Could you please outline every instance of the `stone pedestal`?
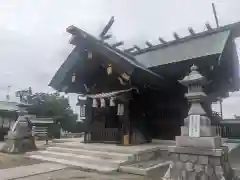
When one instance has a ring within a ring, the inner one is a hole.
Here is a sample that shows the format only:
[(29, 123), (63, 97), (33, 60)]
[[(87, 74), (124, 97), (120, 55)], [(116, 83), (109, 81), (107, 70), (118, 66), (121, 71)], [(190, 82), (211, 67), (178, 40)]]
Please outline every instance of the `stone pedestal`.
[(220, 148), (222, 143), (221, 137), (215, 136), (217, 137), (198, 137), (180, 136), (176, 136), (176, 146), (179, 147), (192, 147), (204, 149), (203, 148), (211, 149), (216, 148)]
[(188, 87), (188, 93), (185, 95), (191, 104), (190, 111), (189, 109), (188, 116), (184, 122), (184, 126), (181, 127), (181, 136), (176, 136), (176, 147), (169, 147), (169, 152), (173, 162), (169, 169), (169, 176), (171, 180), (232, 180), (237, 179), (234, 174), (234, 172), (230, 166), (228, 160), (228, 148), (223, 146), (222, 145), (222, 138), (216, 135), (216, 127), (211, 126), (211, 121), (202, 105), (207, 97), (203, 90), (206, 83), (205, 77), (200, 74), (197, 70), (197, 66), (192, 66), (190, 74), (180, 81), (180, 83)]
[(18, 120), (15, 123), (12, 129), (9, 133), (6, 141), (1, 151), (7, 153), (22, 153), (35, 150), (37, 149), (34, 138), (32, 134), (32, 128), (31, 123), (28, 119), (23, 116), (19, 116)]
[(5, 153), (23, 153), (35, 150), (37, 150), (37, 148), (35, 144), (35, 141), (33, 136), (28, 136), (30, 137), (20, 138), (11, 137), (7, 139), (1, 151)]
[(173, 161), (173, 165), (170, 171), (170, 176), (172, 180), (215, 180), (233, 180), (238, 178), (234, 176), (234, 172), (231, 168), (228, 161), (228, 147), (223, 147), (216, 149), (204, 149), (188, 147), (169, 147), (170, 156)]

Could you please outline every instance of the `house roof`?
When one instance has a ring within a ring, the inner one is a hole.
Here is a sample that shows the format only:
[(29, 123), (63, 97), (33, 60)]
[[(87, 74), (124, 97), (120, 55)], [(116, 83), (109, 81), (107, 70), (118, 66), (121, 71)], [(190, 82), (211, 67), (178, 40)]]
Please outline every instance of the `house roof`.
[(180, 61), (192, 59), (200, 57), (212, 55), (217, 54), (221, 54), (230, 35), (230, 30), (225, 30), (227, 31), (220, 32), (216, 32), (212, 34), (208, 34), (204, 36), (200, 36), (196, 38), (192, 38), (184, 41), (167, 46), (163, 46), (160, 48), (136, 55), (135, 57), (138, 62), (149, 68), (152, 67), (167, 64), (178, 62)]
[(52, 118), (34, 118), (29, 120), (34, 124), (53, 124), (54, 122)]
[[(161, 82), (164, 78), (143, 66), (134, 59), (134, 57), (113, 47), (96, 38), (82, 30), (76, 27), (71, 26), (66, 30), (73, 35), (72, 41), (70, 42), (77, 46), (70, 54), (67, 59), (59, 69), (51, 81), (49, 85), (54, 88), (58, 90), (62, 90), (63, 83), (66, 79), (68, 75), (75, 67), (78, 62), (86, 58), (78, 51), (86, 51), (84, 50), (89, 49), (93, 52), (99, 53), (105, 57), (107, 57), (110, 62), (108, 63), (112, 63), (124, 72), (126, 72), (132, 75), (132, 81), (138, 81), (140, 82), (161, 84)], [(135, 72), (142, 74), (141, 79), (135, 76)]]
[[(217, 28), (208, 28), (208, 30), (200, 33), (191, 33), (191, 35), (168, 42), (164, 42), (161, 44), (153, 46), (148, 43), (149, 48), (140, 49), (135, 47), (136, 51), (124, 51), (120, 50), (115, 47), (108, 44), (102, 40), (97, 38), (74, 26), (71, 26), (66, 30), (73, 35), (71, 43), (77, 46), (71, 53), (67, 59), (59, 69), (53, 78), (49, 85), (58, 90), (62, 90), (66, 78), (77, 63), (85, 58), (79, 51), (79, 49), (84, 50), (89, 48), (93, 51), (104, 56), (105, 57), (119, 68), (126, 72), (130, 72), (130, 73), (135, 81), (145, 81), (151, 83), (150, 80), (155, 83), (162, 84), (164, 78), (160, 75), (161, 73), (151, 68), (169, 64), (174, 64), (177, 62), (193, 59), (200, 59), (200, 57), (206, 57), (212, 55), (221, 55), (226, 48), (224, 47), (232, 46), (233, 42), (227, 39), (238, 37), (240, 36), (240, 22), (235, 23)], [(229, 67), (235, 67), (238, 61), (236, 60), (234, 65), (229, 65)], [(231, 68), (229, 72), (233, 71)], [(231, 64), (234, 61), (230, 61)]]

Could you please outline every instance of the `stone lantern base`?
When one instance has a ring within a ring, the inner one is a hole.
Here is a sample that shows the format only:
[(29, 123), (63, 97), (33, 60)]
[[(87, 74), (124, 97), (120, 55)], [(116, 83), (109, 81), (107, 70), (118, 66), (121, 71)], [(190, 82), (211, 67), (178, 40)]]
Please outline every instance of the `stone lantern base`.
[(23, 153), (31, 151), (37, 150), (37, 149), (34, 138), (33, 136), (22, 137), (20, 138), (13, 135), (9, 135), (8, 138), (5, 143), (1, 150), (1, 152), (8, 153)]
[(189, 147), (210, 149), (217, 149), (221, 147), (222, 145), (222, 138), (220, 136), (210, 137), (198, 137), (180, 136), (176, 136), (176, 146), (179, 147)]
[(169, 172), (171, 180), (180, 180), (178, 179), (185, 180), (234, 180), (238, 178), (234, 174), (234, 172), (230, 166), (228, 160), (228, 147), (223, 146), (219, 148), (208, 149), (204, 148), (186, 147), (169, 147), (170, 156), (173, 160), (173, 164)]

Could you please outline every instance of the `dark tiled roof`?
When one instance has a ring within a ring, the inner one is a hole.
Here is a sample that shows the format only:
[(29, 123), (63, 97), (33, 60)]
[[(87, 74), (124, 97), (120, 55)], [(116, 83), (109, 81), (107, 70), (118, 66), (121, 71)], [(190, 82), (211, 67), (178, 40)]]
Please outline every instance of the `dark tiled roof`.
[[(131, 73), (128, 75), (134, 74), (135, 79), (135, 80), (140, 79), (135, 76), (135, 72), (141, 73), (142, 77), (141, 81), (144, 83), (162, 84), (160, 82), (164, 78), (159, 75), (146, 68), (136, 61), (134, 57), (124, 52), (112, 47), (109, 45), (78, 28), (73, 26), (71, 26), (66, 30), (72, 34), (74, 38), (72, 39), (71, 43), (77, 46), (71, 53), (67, 59), (59, 69), (51, 81), (49, 85), (54, 88), (61, 91), (63, 88), (63, 83), (69, 73), (79, 61), (83, 60), (82, 54), (78, 52), (81, 47), (81, 52), (86, 48), (90, 47), (91, 51), (101, 54), (103, 56), (107, 57), (110, 62), (108, 63), (112, 63), (124, 72)], [(79, 46), (78, 42), (85, 45)], [(131, 81), (134, 82), (134, 79)]]

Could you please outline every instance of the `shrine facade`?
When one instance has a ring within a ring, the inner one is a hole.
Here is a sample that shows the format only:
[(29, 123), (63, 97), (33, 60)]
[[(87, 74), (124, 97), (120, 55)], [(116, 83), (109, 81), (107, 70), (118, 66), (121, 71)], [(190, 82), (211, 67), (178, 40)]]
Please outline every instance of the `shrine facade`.
[(118, 42), (114, 44), (110, 44), (105, 41), (111, 37), (107, 32), (115, 20), (112, 18), (102, 32), (97, 38), (74, 26), (67, 27), (67, 32), (73, 36), (69, 42), (75, 46), (73, 50), (50, 82), (50, 86), (62, 92), (79, 94), (78, 105), (80, 108), (80, 115), (79, 120), (83, 121), (85, 126), (85, 143), (101, 142), (108, 143), (114, 143), (122, 145), (131, 145), (151, 142), (152, 138), (165, 139), (172, 139), (181, 134), (181, 126), (184, 125), (184, 118), (188, 116), (189, 104), (184, 94), (188, 91), (186, 87), (179, 83), (188, 73), (193, 64), (197, 66), (199, 72), (209, 80), (205, 85), (203, 90), (207, 97), (201, 104), (208, 117), (211, 119), (211, 124), (218, 124), (219, 118), (211, 111), (211, 103), (217, 99), (227, 97), (229, 91), (235, 91), (239, 89), (239, 74), (238, 70), (239, 64), (234, 39), (240, 36), (240, 23), (231, 24), (217, 28), (212, 28), (206, 24), (208, 30), (200, 33), (195, 33), (193, 29), (189, 29), (190, 35), (181, 39), (176, 33), (174, 34), (175, 40), (168, 42), (159, 37), (160, 45), (153, 45), (147, 41), (146, 43), (147, 47), (142, 49), (136, 45), (131, 48), (124, 50), (118, 48), (124, 42)]

